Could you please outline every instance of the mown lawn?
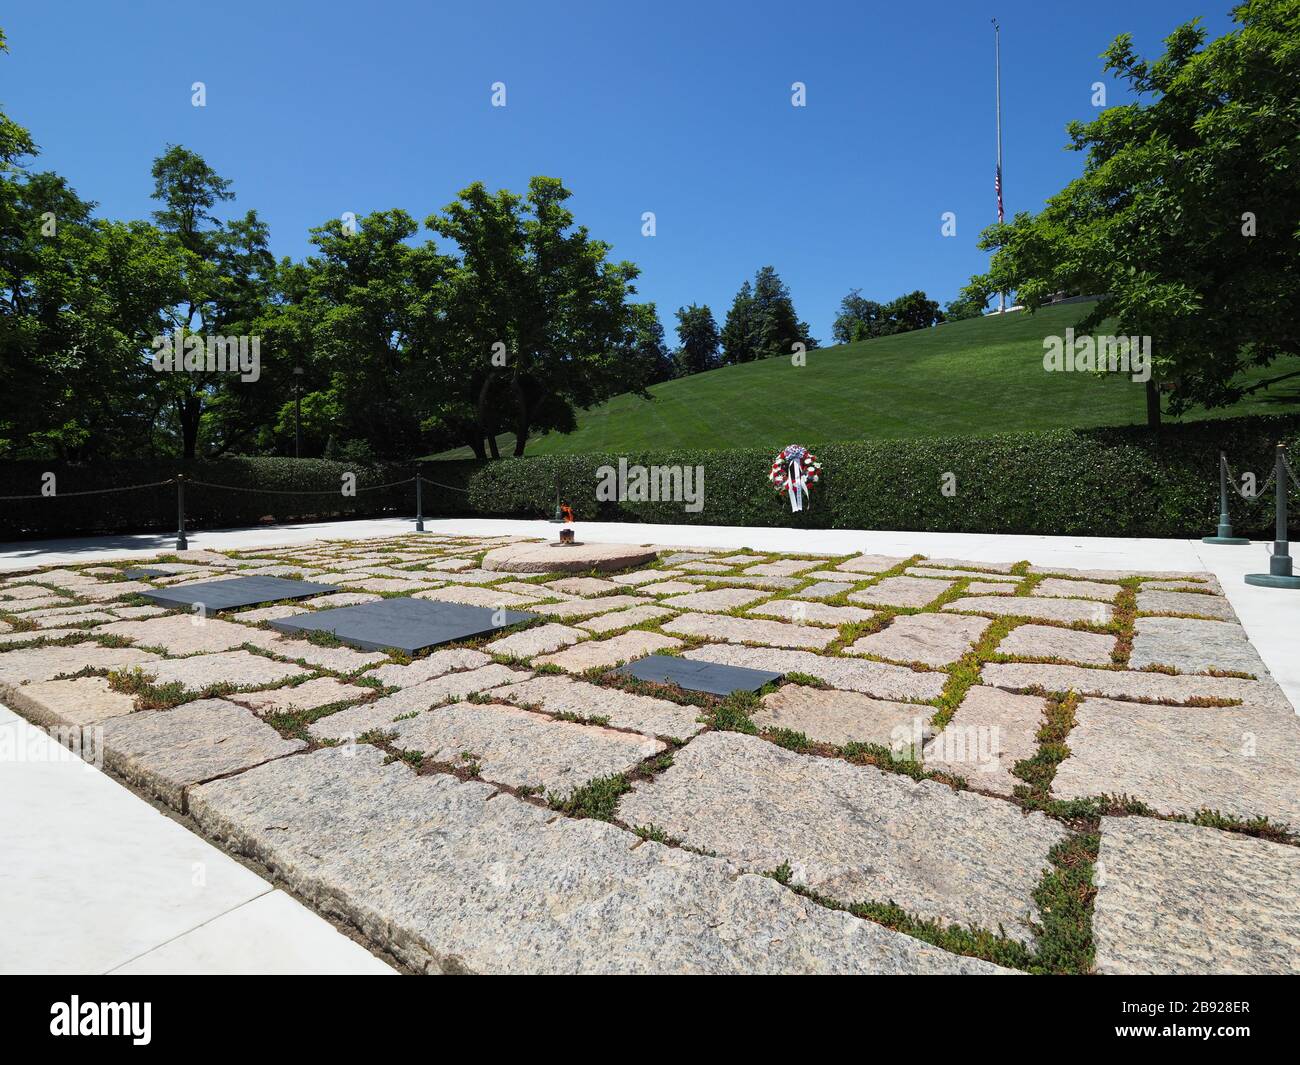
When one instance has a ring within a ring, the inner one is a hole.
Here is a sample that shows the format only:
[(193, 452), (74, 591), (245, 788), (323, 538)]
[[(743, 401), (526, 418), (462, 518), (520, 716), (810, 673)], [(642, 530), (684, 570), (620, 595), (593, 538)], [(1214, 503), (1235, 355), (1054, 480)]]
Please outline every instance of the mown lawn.
[[(1045, 372), (1042, 365), (1044, 336), (1061, 334), (1083, 316), (1087, 306), (1069, 303), (1029, 315), (1019, 312), (960, 322), (886, 338), (809, 352), (806, 366), (792, 366), (789, 359), (773, 359), (714, 371), (654, 386), (649, 401), (625, 394), (580, 414), (575, 433), (539, 436), (528, 443), (527, 454), (636, 451), (686, 446), (719, 449), (762, 445), (776, 450), (793, 441), (813, 445), (836, 440), (982, 434), (1012, 431), (1141, 423), (1145, 421), (1144, 387), (1121, 376)], [(1300, 406), (1299, 376), (1256, 394), (1230, 409), (1189, 414), (1188, 419), (1255, 413), (1283, 413)], [(1252, 381), (1300, 370), (1300, 360), (1289, 360), (1252, 375)], [(514, 437), (500, 438), (501, 453), (510, 454)], [(468, 448), (437, 457), (469, 457)]]

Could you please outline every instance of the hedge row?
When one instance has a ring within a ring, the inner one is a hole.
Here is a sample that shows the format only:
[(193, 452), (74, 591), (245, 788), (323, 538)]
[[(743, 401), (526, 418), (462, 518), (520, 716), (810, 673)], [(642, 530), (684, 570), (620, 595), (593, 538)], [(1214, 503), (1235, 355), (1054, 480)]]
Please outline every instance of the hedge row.
[[(766, 480), (775, 453), (765, 449), (706, 451), (679, 450), (627, 455), (591, 454), (506, 460), (485, 464), (470, 477), (469, 509), (483, 515), (542, 517), (553, 513), (557, 486), (579, 519), (718, 525), (1111, 536), (1197, 537), (1214, 532), (1218, 514), (1217, 469), (1220, 449), (1235, 469), (1255, 471), (1261, 486), (1272, 468), (1276, 442), (1300, 443), (1300, 415), (1219, 420), (1167, 426), (1157, 436), (1140, 427), (1054, 431), (993, 436), (870, 441), (830, 444), (816, 450), (825, 470), (807, 511), (796, 514)], [(704, 507), (695, 514), (672, 502), (601, 502), (595, 497), (599, 468), (617, 465), (620, 456), (630, 464), (700, 466), (704, 469)], [(1240, 534), (1272, 539), (1272, 491), (1251, 506), (1235, 498), (1230, 507)], [(1300, 494), (1292, 492), (1292, 533), (1300, 533)], [(946, 497), (940, 490), (945, 473), (955, 474), (956, 495)]]
[[(766, 479), (774, 455), (767, 449), (572, 455), (424, 464), (423, 512), (430, 516), (551, 517), (558, 492), (580, 519), (681, 524), (1113, 536), (1196, 537), (1213, 532), (1218, 518), (1217, 469), (1221, 449), (1237, 471), (1254, 471), (1261, 485), (1271, 470), (1277, 441), (1300, 445), (1300, 415), (1219, 420), (1165, 427), (1158, 436), (1136, 427), (831, 444), (817, 450), (825, 469), (808, 510), (795, 515)], [(411, 465), (359, 466), (322, 459), (230, 458), (210, 462), (147, 461), (85, 466), (35, 462), (0, 464), (0, 497), (39, 493), (44, 473), (55, 473), (59, 496), (0, 503), (0, 536), (7, 538), (175, 529), (176, 486), (82, 496), (68, 493), (166, 480), (185, 473), (187, 527), (223, 527), (415, 513), (412, 483), (370, 491), (365, 488), (412, 477)], [(621, 458), (632, 465), (703, 468), (703, 507), (689, 512), (682, 502), (597, 499), (602, 467), (616, 469)], [(1231, 509), (1238, 534), (1272, 539), (1272, 492), (1251, 506), (1233, 496)], [(1300, 535), (1300, 493), (1292, 492), (1291, 536)], [(344, 473), (355, 473), (358, 494), (344, 497), (339, 490)], [(248, 492), (201, 487), (198, 481), (264, 491)], [(946, 473), (955, 477), (955, 496), (942, 493)]]
[[(415, 513), (414, 485), (410, 483), (374, 490), (366, 488), (414, 477), (412, 465), (361, 466), (327, 460), (234, 457), (211, 461), (147, 460), (96, 465), (33, 461), (0, 464), (0, 497), (40, 494), (47, 473), (54, 474), (56, 495), (22, 500), (0, 499), (0, 536), (7, 539), (176, 529), (177, 493), (176, 484), (87, 495), (73, 493), (167, 481), (182, 473), (186, 476), (185, 503), (187, 528), (212, 528)], [(434, 515), (464, 512), (463, 493), (457, 501), (441, 490), (427, 490), (424, 511)], [(437, 479), (463, 485), (471, 471), (448, 462)], [(355, 474), (357, 495), (342, 495), (343, 475)], [(206, 487), (195, 482), (229, 486), (235, 490)]]

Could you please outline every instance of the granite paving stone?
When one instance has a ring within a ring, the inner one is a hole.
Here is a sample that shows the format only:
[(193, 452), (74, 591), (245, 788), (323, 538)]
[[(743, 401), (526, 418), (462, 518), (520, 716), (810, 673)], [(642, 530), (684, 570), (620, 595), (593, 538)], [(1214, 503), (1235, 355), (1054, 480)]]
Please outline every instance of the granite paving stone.
[(844, 624), (867, 621), (876, 616), (873, 611), (857, 607), (833, 606), (818, 602), (797, 601), (793, 599), (779, 599), (748, 609), (747, 614), (778, 618), (797, 624), (811, 624), (837, 627)]
[(972, 596), (995, 595), (1014, 595), (1018, 589), (1017, 585), (1013, 583), (986, 581), (971, 581), (966, 587), (966, 593)]
[(1107, 624), (1113, 620), (1114, 610), (1112, 605), (1089, 600), (1023, 596), (974, 596), (960, 598), (944, 605), (943, 610), (951, 612), (978, 613), (999, 616), (1023, 617), (1065, 623), (1083, 622), (1091, 624)]
[(303, 740), (287, 740), (247, 709), (222, 699), (207, 699), (187, 703), (170, 710), (148, 710), (107, 719), (102, 723), (104, 762), (108, 769), (173, 807), (185, 811), (184, 790), (197, 783), (248, 768), (305, 748)]
[(134, 697), (111, 689), (108, 677), (92, 676), (81, 678), (38, 682), (9, 689), (4, 697), (12, 709), (35, 724), (45, 727), (90, 725), (134, 711)]
[(831, 598), (845, 593), (852, 589), (853, 584), (826, 580), (819, 580), (811, 585), (792, 593), (791, 597), (798, 599), (822, 599)]
[(106, 670), (118, 670), (147, 665), (161, 660), (157, 654), (134, 648), (112, 648), (89, 644), (75, 644), (24, 648), (7, 651), (0, 655), (0, 697), (17, 685), (50, 680), (87, 669)]
[(784, 648), (824, 648), (837, 637), (837, 630), (775, 621), (765, 621), (722, 615), (688, 613), (663, 623), (664, 631), (680, 635), (693, 636), (736, 643), (755, 643)]
[(761, 706), (750, 717), (759, 729), (785, 729), (804, 734), (810, 741), (840, 746), (851, 743), (873, 744), (889, 748), (898, 756), (913, 756), (920, 742), (933, 733), (929, 723), (934, 708), (915, 704), (875, 699), (857, 692), (815, 688), (796, 684), (788, 684), (762, 697)]
[(246, 643), (262, 645), (259, 641), (278, 642), (279, 636), (248, 626), (210, 617), (201, 619), (196, 615), (186, 613), (138, 621), (123, 621), (103, 626), (97, 630), (97, 634), (118, 636), (141, 646), (160, 647), (173, 655), (181, 655), (232, 650)]
[(534, 661), (534, 665), (548, 664), (557, 666), (569, 672), (582, 672), (594, 668), (612, 667), (622, 662), (629, 662), (646, 655), (682, 646), (682, 641), (660, 634), (639, 630), (632, 630), (623, 634), (602, 640), (592, 639), (552, 654), (538, 657)]
[(1184, 673), (1204, 672), (1212, 670), (1243, 672), (1259, 676), (1267, 676), (1267, 668), (1248, 639), (1242, 626), (1234, 622), (1168, 617), (1140, 617), (1136, 619), (1130, 665), (1137, 670), (1154, 664), (1172, 667)]
[(1120, 585), (1081, 580), (1069, 580), (1053, 578), (1045, 578), (1033, 587), (1030, 594), (1041, 597), (1093, 599), (1112, 603), (1123, 589)]
[(743, 572), (746, 575), (775, 576), (795, 576), (811, 570), (823, 567), (826, 563), (826, 559), (803, 560), (791, 559), (782, 559), (747, 567)]
[(486, 644), (484, 650), (491, 654), (501, 654), (524, 658), (556, 651), (589, 637), (589, 633), (579, 629), (556, 623), (549, 623), (523, 630)]
[(655, 605), (646, 605), (603, 614), (576, 623), (578, 627), (593, 633), (603, 633), (647, 622), (655, 621), (674, 616), (675, 611)]
[(524, 595), (494, 587), (486, 587), (475, 585), (451, 586), (414, 593), (416, 598), (491, 608), (518, 608), (531, 609), (531, 605), (546, 596), (543, 588), (530, 595)]
[(679, 704), (664, 699), (603, 687), (565, 676), (545, 675), (489, 690), (483, 694), (492, 698), (529, 707), (535, 706), (553, 714), (571, 714), (586, 718), (606, 718), (610, 725), (656, 736), (664, 736), (681, 741), (703, 730), (704, 724), (698, 720), (701, 712), (698, 708)]
[(1110, 665), (1117, 637), (1052, 626), (1023, 624), (1013, 629), (995, 648), (995, 653), (1026, 658), (1050, 658), (1087, 664)]
[(452, 648), (433, 652), (406, 665), (390, 664), (365, 672), (363, 677), (376, 680), (387, 687), (409, 687), (456, 670), (471, 669), (491, 664), (491, 655), (472, 649)]
[(793, 589), (804, 583), (805, 577), (792, 577), (751, 575), (705, 575), (701, 574), (693, 575), (688, 574), (684, 579), (695, 582), (696, 587), (700, 584), (714, 584), (774, 591)]
[(654, 825), (688, 844), (720, 855), (751, 871), (771, 871), (789, 862), (792, 882), (842, 902), (895, 900), (911, 914), (949, 924), (979, 926), (1031, 944), (1029, 921), (1039, 919), (1032, 895), (1048, 865), (1047, 854), (1065, 835), (1064, 827), (1040, 813), (1026, 814), (1004, 801), (839, 760), (797, 754), (757, 737), (731, 732), (708, 732), (675, 753), (673, 765), (650, 781), (638, 781), (619, 803), (618, 816), (632, 826)]
[(722, 860), (639, 840), (631, 833), (595, 819), (573, 820), (502, 794), (483, 782), (460, 782), (447, 775), (418, 775), (401, 761), (386, 763), (382, 751), (360, 748), (353, 752), (325, 749), (193, 789), (190, 807), (205, 833), (276, 869), (293, 891), (353, 924), (418, 972), (623, 972), (744, 973), (777, 972), (997, 972), (989, 963), (954, 955), (868, 921), (820, 907), (764, 876), (739, 875)]
[(363, 699), (373, 694), (373, 689), (343, 682), (331, 677), (317, 677), (296, 685), (287, 685), (275, 689), (249, 692), (233, 693), (225, 697), (230, 701), (246, 707), (263, 717), (267, 714), (311, 710), (332, 704)]
[(431, 708), (514, 681), (530, 678), (532, 673), (493, 663), (476, 669), (446, 674), (400, 690), (371, 702), (344, 709), (319, 719), (309, 725), (309, 733), (318, 740), (346, 740), (355, 739), (373, 730), (391, 731), (396, 720), (404, 715), (422, 712)]
[(639, 596), (619, 594), (590, 599), (576, 599), (553, 603), (544, 603), (530, 606), (529, 611), (555, 617), (574, 618), (594, 615), (633, 606), (644, 605), (646, 600)]
[(848, 594), (847, 598), (853, 602), (879, 606), (918, 607), (927, 606), (949, 589), (954, 582), (936, 579), (904, 576), (894, 576), (885, 578), (866, 588)]
[(459, 765), (471, 761), (477, 765), (482, 778), (488, 782), (542, 791), (563, 798), (594, 779), (627, 772), (647, 758), (666, 750), (666, 744), (652, 737), (592, 725), (570, 722), (504, 704), (455, 703), (437, 708), (395, 724), (393, 746), (401, 750), (417, 751), (435, 762)]
[(277, 661), (240, 650), (153, 662), (144, 668), (144, 672), (153, 678), (156, 685), (182, 684), (187, 691), (198, 692), (217, 684), (226, 683), (241, 687), (273, 684), (308, 675), (310, 670), (297, 665)]
[(1269, 709), (1179, 707), (1085, 698), (1075, 710), (1075, 725), (1065, 740), (1072, 754), (1059, 765), (1051, 788), (1055, 796), (1068, 799), (1105, 795), (1130, 795), (1162, 813), (1191, 815), (1205, 808), (1244, 818), (1264, 816), (1282, 823), (1300, 827), (1300, 719)]
[(863, 554), (841, 562), (834, 566), (835, 570), (844, 572), (873, 574), (883, 572), (893, 568), (906, 561), (906, 558), (886, 556), (875, 554)]
[(662, 600), (663, 605), (683, 610), (698, 611), (725, 611), (750, 605), (768, 597), (764, 593), (741, 589), (727, 589), (696, 591)]
[(970, 688), (948, 725), (924, 748), (924, 762), (927, 769), (945, 771), (964, 778), (972, 787), (1011, 797), (1016, 787), (1026, 783), (1011, 773), (1016, 763), (1033, 757), (1039, 751), (1038, 732), (1043, 723), (1047, 701), (1040, 697), (1014, 694), (992, 687), (977, 685)]
[(1144, 700), (1175, 704), (1187, 704), (1200, 700), (1239, 700), (1244, 704), (1291, 711), (1285, 695), (1272, 681), (1192, 675), (1169, 675), (1157, 672), (1096, 669), (1069, 665), (1014, 663), (991, 663), (984, 666), (982, 673), (985, 683), (1013, 690), (1038, 687), (1046, 691), (1076, 691), (1082, 694), (1121, 699)]
[(312, 666), (342, 673), (352, 673), (375, 664), (389, 661), (389, 656), (380, 652), (362, 652), (346, 646), (323, 646), (304, 639), (281, 638), (270, 650), (281, 657), (303, 661)]
[(942, 666), (958, 660), (974, 647), (988, 623), (985, 619), (934, 613), (896, 616), (882, 631), (862, 637), (845, 649), (846, 653), (864, 655), (868, 654), (903, 662), (919, 662), (932, 666)]
[(1104, 974), (1300, 974), (1300, 925), (1296, 920), (1296, 899), (1300, 897), (1300, 848), (1210, 828), (1138, 817), (1102, 818), (1093, 922), (1097, 970)]
[(819, 655), (808, 651), (759, 648), (730, 644), (711, 644), (683, 653), (683, 657), (698, 661), (708, 661), (754, 669), (764, 669), (787, 673), (796, 672), (813, 676), (834, 688), (862, 692), (882, 699), (925, 700), (937, 698), (941, 694), (947, 675), (939, 672), (917, 672), (905, 666)]
[(618, 591), (621, 585), (610, 580), (587, 577), (568, 577), (547, 582), (540, 587), (559, 591), (580, 596), (589, 596)]

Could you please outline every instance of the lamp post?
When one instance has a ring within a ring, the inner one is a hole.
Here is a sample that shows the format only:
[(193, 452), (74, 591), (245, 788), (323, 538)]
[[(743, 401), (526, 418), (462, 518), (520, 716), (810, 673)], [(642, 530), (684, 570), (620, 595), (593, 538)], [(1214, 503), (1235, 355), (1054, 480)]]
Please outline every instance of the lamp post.
[(295, 458), (300, 458), (301, 442), (301, 435), (300, 428), (301, 418), (300, 389), (301, 379), (305, 369), (299, 365), (293, 368), (294, 380), (295, 420)]

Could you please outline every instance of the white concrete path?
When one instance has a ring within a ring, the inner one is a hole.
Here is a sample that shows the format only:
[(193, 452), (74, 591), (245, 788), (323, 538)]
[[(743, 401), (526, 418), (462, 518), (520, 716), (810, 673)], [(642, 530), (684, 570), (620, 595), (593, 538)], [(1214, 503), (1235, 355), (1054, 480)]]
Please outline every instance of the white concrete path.
[(43, 732), (0, 705), (0, 974), (206, 973), (237, 974), (390, 973), (389, 967), (314, 913), (61, 746)]

